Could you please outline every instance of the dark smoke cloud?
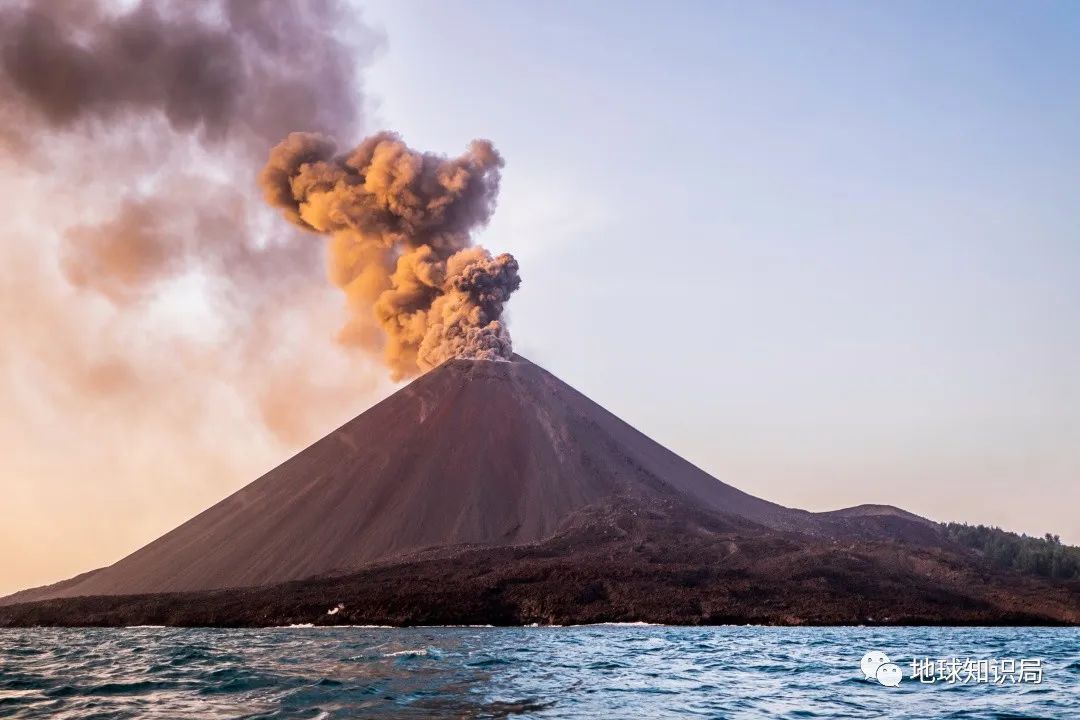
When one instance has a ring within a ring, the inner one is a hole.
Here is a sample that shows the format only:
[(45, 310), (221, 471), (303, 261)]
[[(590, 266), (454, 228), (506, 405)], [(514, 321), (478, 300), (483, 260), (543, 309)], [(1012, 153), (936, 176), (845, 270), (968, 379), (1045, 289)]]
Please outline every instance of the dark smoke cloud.
[[(108, 166), (81, 170), (97, 183), (126, 189), (113, 197), (113, 216), (75, 222), (63, 232), (59, 263), (69, 283), (121, 305), (134, 305), (154, 296), (167, 280), (200, 271), (222, 278), (225, 295), (246, 313), (264, 312), (314, 273), (322, 248), (265, 226), (255, 233), (259, 211), (238, 187), (248, 187), (250, 169), (264, 161), (266, 149), (285, 135), (262, 175), (266, 198), (300, 228), (330, 235), (330, 279), (346, 293), (351, 318), (339, 337), (347, 344), (382, 350), (396, 378), (411, 375), (455, 356), (494, 358), (510, 356), (510, 340), (501, 316), (504, 302), (519, 283), (515, 260), (471, 248), (471, 232), (487, 222), (494, 208), (502, 160), (488, 141), (475, 141), (462, 157), (451, 159), (411, 151), (393, 134), (375, 135), (339, 158), (329, 137), (355, 135), (360, 125), (356, 40), (372, 39), (347, 11), (332, 1), (209, 0), (174, 3), (141, 2), (125, 10), (86, 0), (15, 3), (0, 9), (0, 139), (11, 151), (32, 152), (42, 146), (53, 163), (64, 138), (84, 137), (109, 159)], [(224, 173), (190, 171), (174, 153), (181, 140), (224, 164)], [(125, 131), (133, 137), (129, 148), (122, 144)]]
[(4, 37), (0, 63), (7, 86), (5, 100), (18, 102), (52, 128), (69, 128), (83, 122), (118, 119), (127, 114), (161, 113), (176, 131), (199, 133), (207, 139), (274, 140), (298, 126), (332, 133), (344, 130), (357, 119), (356, 94), (351, 93), (356, 59), (336, 33), (350, 30), (342, 9), (328, 0), (310, 0), (300, 3), (271, 0), (187, 0), (175, 3), (143, 2), (120, 15), (91, 0), (50, 0), (6, 7), (0, 11), (0, 31)]
[[(354, 132), (362, 119), (356, 70), (367, 51), (352, 40), (374, 46), (374, 39), (347, 11), (332, 0), (289, 2), (270, 0), (190, 0), (179, 3), (141, 2), (125, 11), (89, 0), (13, 3), (0, 8), (0, 143), (6, 143), (9, 156), (18, 158), (39, 150), (50, 155), (50, 161), (85, 175), (75, 159), (54, 158), (67, 139), (81, 137), (109, 156), (109, 165), (92, 168), (81, 181), (115, 187), (115, 217), (77, 224), (64, 235), (63, 268), (71, 282), (121, 303), (141, 298), (178, 273), (200, 270), (220, 272), (230, 257), (254, 260), (267, 243), (246, 224), (233, 224), (232, 233), (209, 232), (222, 246), (214, 248), (192, 236), (191, 217), (207, 219), (229, 203), (248, 220), (259, 211), (236, 188), (247, 188), (268, 147), (298, 126), (331, 133)], [(308, 272), (317, 267), (318, 251), (279, 252), (280, 236), (261, 260), (267, 291), (275, 291), (275, 274), (296, 275), (299, 260)], [(198, 164), (189, 155), (174, 155), (185, 141), (220, 161), (217, 173), (195, 172), (177, 164)], [(185, 173), (180, 199), (175, 187)], [(129, 147), (123, 146), (123, 133), (130, 133)]]
[(384, 132), (369, 137), (351, 151), (338, 155), (333, 140), (318, 133), (293, 133), (274, 148), (260, 177), (266, 200), (300, 228), (331, 236), (329, 277), (345, 292), (352, 315), (340, 338), (345, 342), (370, 348), (384, 345), (384, 355), (396, 379), (425, 371), (450, 358), (507, 359), (512, 353), (510, 336), (501, 317), (505, 301), (520, 284), (517, 262), (508, 253), (494, 257), (482, 248), (472, 246), (471, 233), (487, 223), (494, 209), (503, 161), (490, 142), (476, 139), (462, 156), (451, 158), (411, 150), (396, 134)]
[[(82, 137), (109, 160), (107, 167), (71, 168), (98, 184), (116, 187), (112, 216), (72, 222), (63, 233), (58, 261), (69, 283), (121, 305), (139, 305), (174, 277), (198, 271), (220, 277), (225, 296), (244, 313), (258, 313), (296, 293), (295, 286), (314, 274), (322, 248), (262, 224), (244, 188), (269, 147), (285, 135), (262, 176), (266, 197), (298, 227), (333, 236), (329, 246), (331, 280), (346, 292), (351, 319), (339, 335), (344, 343), (382, 349), (395, 377), (409, 376), (456, 355), (495, 358), (511, 354), (509, 336), (501, 319), (504, 302), (519, 282), (515, 260), (471, 248), (471, 231), (485, 224), (493, 211), (502, 161), (489, 142), (477, 141), (458, 159), (415, 153), (389, 133), (371, 137), (345, 156), (337, 157), (330, 137), (355, 135), (360, 125), (357, 42), (372, 39), (346, 10), (333, 1), (209, 0), (174, 3), (141, 2), (125, 10), (89, 0), (12, 3), (0, 9), (0, 139), (12, 156), (41, 151), (54, 163), (65, 138)], [(188, 169), (183, 144), (218, 162), (217, 172)]]

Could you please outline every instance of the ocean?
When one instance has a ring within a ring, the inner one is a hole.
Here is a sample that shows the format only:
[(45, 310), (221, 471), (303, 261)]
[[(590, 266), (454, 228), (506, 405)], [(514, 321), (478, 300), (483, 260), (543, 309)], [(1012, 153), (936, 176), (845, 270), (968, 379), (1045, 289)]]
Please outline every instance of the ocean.
[[(1080, 718), (1080, 628), (855, 628), (677, 627), (632, 625), (522, 628), (425, 628), (309, 627), (253, 629), (187, 629), (165, 628), (0, 630), (0, 718), (448, 718), (887, 718), (894, 720), (937, 718)], [(874, 677), (868, 680), (861, 661), (866, 653), (885, 654), (901, 672), (870, 660)], [(900, 684), (885, 686), (889, 672)]]

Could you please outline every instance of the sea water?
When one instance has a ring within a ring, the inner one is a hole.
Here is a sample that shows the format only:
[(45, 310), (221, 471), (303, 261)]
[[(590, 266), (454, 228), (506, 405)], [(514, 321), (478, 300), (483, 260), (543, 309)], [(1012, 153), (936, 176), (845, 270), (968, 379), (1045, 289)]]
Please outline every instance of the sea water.
[[(815, 628), (610, 626), (520, 628), (361, 628), (179, 629), (169, 628), (0, 630), (0, 718), (589, 718), (889, 718), (893, 720), (936, 718), (1080, 718), (1080, 629), (978, 628)], [(913, 674), (927, 658), (936, 663), (1026, 660), (1029, 677), (1005, 676), (989, 679)], [(884, 653), (904, 671), (900, 685), (890, 688), (864, 676), (859, 660), (869, 651)]]

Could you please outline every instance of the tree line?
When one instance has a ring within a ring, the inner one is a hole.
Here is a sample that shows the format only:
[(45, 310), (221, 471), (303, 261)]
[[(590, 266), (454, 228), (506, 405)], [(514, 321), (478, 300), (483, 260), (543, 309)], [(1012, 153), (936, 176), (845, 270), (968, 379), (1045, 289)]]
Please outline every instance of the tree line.
[(1022, 573), (1058, 579), (1080, 579), (1080, 547), (1062, 544), (1059, 536), (1048, 533), (1041, 538), (1018, 534), (995, 527), (950, 522), (944, 525), (947, 536), (952, 540), (981, 552), (995, 568), (1011, 570)]

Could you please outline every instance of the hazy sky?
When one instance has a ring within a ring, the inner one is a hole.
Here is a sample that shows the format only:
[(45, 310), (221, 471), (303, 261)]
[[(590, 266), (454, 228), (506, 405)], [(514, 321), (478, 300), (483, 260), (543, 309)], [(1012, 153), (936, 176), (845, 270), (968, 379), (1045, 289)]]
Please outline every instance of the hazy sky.
[[(786, 505), (822, 510), (869, 502), (894, 504), (937, 520), (977, 521), (1080, 543), (1080, 89), (1080, 8), (1073, 4), (913, 3), (415, 3), (365, 2), (365, 21), (386, 36), (383, 49), (365, 71), (369, 129), (394, 128), (414, 147), (457, 155), (474, 136), (490, 138), (507, 159), (499, 208), (480, 240), (493, 251), (515, 253), (524, 283), (508, 307), (516, 349), (726, 483)], [(320, 359), (321, 374), (340, 373), (328, 386), (355, 381), (355, 396), (323, 407), (287, 438), (267, 434), (229, 382), (260, 367), (221, 369), (220, 381), (184, 401), (149, 390), (79, 417), (64, 416), (62, 394), (39, 390), (38, 335), (50, 334), (44, 319), (0, 348), (0, 429), (2, 514), (0, 592), (56, 580), (114, 561), (190, 517), (391, 391), (382, 370)], [(215, 327), (195, 284), (155, 311), (191, 336)], [(335, 319), (320, 318), (309, 330), (276, 338), (279, 354), (332, 351)], [(28, 217), (53, 213), (55, 202), (24, 183), (4, 194)], [(3, 261), (57, 282), (56, 273), (27, 255), (7, 228)], [(179, 362), (155, 370), (154, 389), (187, 372)], [(141, 326), (123, 352), (154, 345), (156, 333)], [(28, 312), (11, 303), (3, 308), (6, 324)], [(299, 406), (310, 389), (301, 383), (294, 396)], [(36, 308), (43, 319), (64, 313)]]

